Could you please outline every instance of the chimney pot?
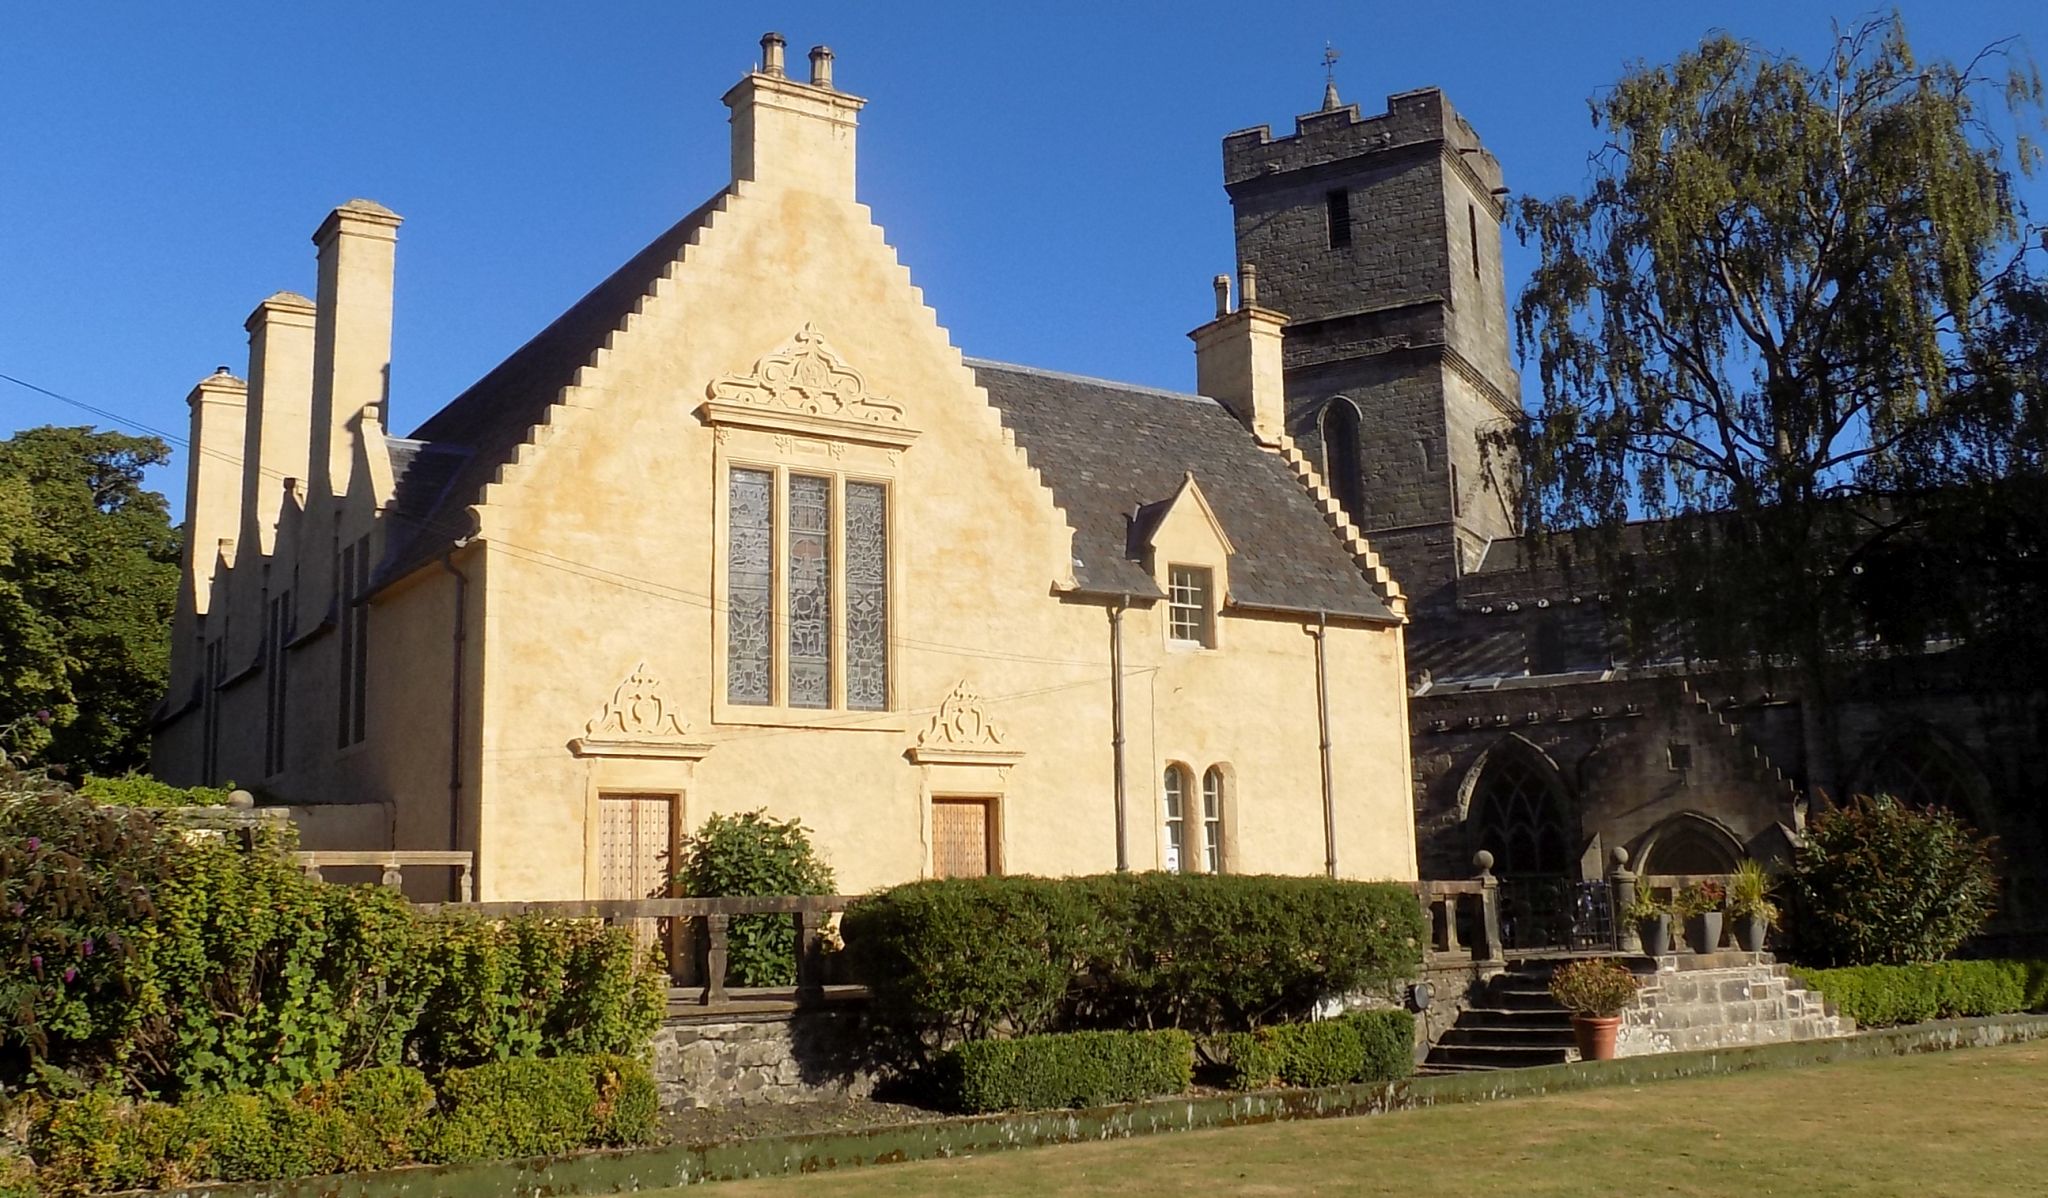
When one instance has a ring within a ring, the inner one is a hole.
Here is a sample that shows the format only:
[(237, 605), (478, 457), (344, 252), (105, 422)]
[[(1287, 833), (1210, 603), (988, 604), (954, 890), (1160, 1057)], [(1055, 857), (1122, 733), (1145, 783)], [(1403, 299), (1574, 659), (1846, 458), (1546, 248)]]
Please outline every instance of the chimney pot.
[(810, 82), (812, 86), (828, 89), (833, 89), (832, 73), (833, 53), (829, 47), (820, 45), (812, 48), (809, 54), (811, 69)]
[(784, 56), (786, 41), (780, 33), (771, 31), (763, 35), (761, 39), (763, 73), (775, 77), (784, 77), (786, 73)]
[(1253, 263), (1245, 262), (1240, 266), (1240, 306), (1247, 308), (1256, 306), (1257, 301), (1256, 268)]
[(1230, 313), (1230, 303), (1231, 281), (1228, 274), (1218, 274), (1213, 278), (1216, 306), (1216, 316), (1221, 317)]

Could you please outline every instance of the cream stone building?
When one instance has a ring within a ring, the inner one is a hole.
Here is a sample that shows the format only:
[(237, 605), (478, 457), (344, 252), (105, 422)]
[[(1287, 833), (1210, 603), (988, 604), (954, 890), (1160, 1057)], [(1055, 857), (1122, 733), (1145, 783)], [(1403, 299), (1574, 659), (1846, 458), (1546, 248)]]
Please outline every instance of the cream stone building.
[(176, 783), (233, 781), (296, 810), (309, 847), (471, 850), (479, 899), (634, 897), (658, 890), (675, 839), (714, 813), (758, 809), (804, 820), (847, 892), (938, 874), (1173, 868), (1413, 879), (1416, 863), (1400, 592), (1282, 427), (1281, 315), (1260, 308), (1249, 276), (1234, 307), (1219, 277), (1217, 319), (1195, 332), (1199, 396), (962, 358), (854, 191), (857, 98), (833, 87), (829, 50), (812, 51), (808, 83), (789, 77), (772, 34), (759, 67), (731, 89), (732, 181), (405, 438), (387, 430), (396, 214), (367, 200), (343, 204), (318, 227), (315, 297), (275, 294), (250, 316), (248, 382), (220, 372), (193, 390), (188, 554), (169, 694), (156, 733), (155, 770)]

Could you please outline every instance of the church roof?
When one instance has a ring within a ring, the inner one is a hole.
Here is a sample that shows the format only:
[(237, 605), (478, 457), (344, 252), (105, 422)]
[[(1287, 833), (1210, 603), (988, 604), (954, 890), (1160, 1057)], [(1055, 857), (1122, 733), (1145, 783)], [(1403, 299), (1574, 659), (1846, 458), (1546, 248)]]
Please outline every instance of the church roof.
[(1075, 531), (1075, 577), (1085, 592), (1157, 599), (1161, 592), (1136, 556), (1143, 542), (1130, 534), (1146, 507), (1174, 497), (1191, 471), (1235, 547), (1229, 568), (1230, 599), (1237, 604), (1387, 620), (1394, 618), (1306, 492), (1278, 455), (1262, 449), (1229, 411), (1209, 398), (970, 358), (967, 364), (1049, 486)]

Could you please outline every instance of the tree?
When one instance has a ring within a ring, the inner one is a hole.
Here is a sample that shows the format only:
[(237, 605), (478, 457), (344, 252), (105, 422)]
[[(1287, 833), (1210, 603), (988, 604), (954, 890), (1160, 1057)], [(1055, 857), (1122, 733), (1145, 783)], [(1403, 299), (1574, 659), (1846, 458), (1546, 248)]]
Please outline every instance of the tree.
[[(19, 750), (33, 758), (112, 774), (147, 762), (149, 716), (164, 692), (168, 670), (169, 630), (179, 579), (180, 537), (170, 524), (164, 497), (142, 487), (143, 468), (168, 461), (168, 448), (158, 439), (80, 428), (45, 427), (23, 430), (0, 444), (0, 728), (15, 726)], [(36, 716), (49, 712), (47, 728)]]
[(2022, 131), (2042, 110), (2042, 85), (2033, 65), (1999, 43), (1966, 64), (1917, 61), (1897, 17), (1841, 34), (1820, 67), (1720, 35), (1668, 66), (1638, 65), (1590, 106), (1608, 141), (1592, 158), (1587, 192), (1519, 204), (1517, 232), (1540, 247), (1540, 264), (1516, 307), (1518, 343), (1537, 360), (1543, 396), (1516, 436), (1527, 474), (1524, 516), (1531, 531), (1594, 530), (1557, 546), (1594, 556), (1632, 630), (1672, 629), (1695, 660), (1795, 664), (1827, 720), (1825, 663), (1870, 633), (1853, 579), (1865, 558), (1968, 506), (1929, 500), (2039, 466), (2040, 379), (2009, 356), (2039, 315), (2025, 306), (2043, 292), (2026, 270), (2036, 235), (2012, 186), (2014, 171), (2032, 173), (2039, 153)]
[(1803, 958), (1830, 965), (1898, 964), (1945, 959), (1983, 927), (1995, 910), (1998, 885), (1991, 844), (1950, 811), (1935, 807), (1916, 809), (1883, 795), (1857, 798), (1816, 818), (1793, 862), (1792, 881), (1801, 898), (1799, 928)]
[[(799, 820), (776, 821), (761, 810), (732, 815), (714, 814), (682, 845), (677, 880), (680, 890), (692, 897), (823, 895), (832, 893), (833, 873), (811, 845), (808, 831)], [(729, 979), (738, 986), (792, 985), (796, 979), (796, 937), (791, 917), (780, 915), (734, 916), (728, 927)]]

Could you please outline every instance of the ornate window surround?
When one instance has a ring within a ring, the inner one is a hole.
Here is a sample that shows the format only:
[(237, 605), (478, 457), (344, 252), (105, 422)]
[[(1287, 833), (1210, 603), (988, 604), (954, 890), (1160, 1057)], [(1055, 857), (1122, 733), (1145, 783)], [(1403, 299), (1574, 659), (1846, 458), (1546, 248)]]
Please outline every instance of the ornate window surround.
[(1012, 768), (1025, 756), (987, 712), (981, 696), (964, 678), (951, 689), (905, 755), (920, 771), (920, 814), (924, 877), (935, 877), (933, 811), (934, 798), (969, 798), (987, 800), (991, 806), (992, 867), (1005, 868), (1008, 862), (1008, 783)]
[(584, 725), (582, 734), (569, 741), (570, 752), (584, 764), (582, 897), (601, 898), (601, 817), (604, 795), (618, 793), (670, 797), (678, 831), (683, 827), (696, 764), (714, 747), (698, 739), (661, 680), (642, 662), (630, 671)]
[[(902, 405), (869, 392), (863, 378), (808, 323), (783, 345), (758, 360), (747, 374), (728, 374), (712, 382), (698, 414), (714, 431), (712, 627), (712, 722), (716, 725), (809, 727), (902, 732), (908, 727), (900, 711), (900, 656), (893, 647), (902, 627), (901, 458), (921, 432), (905, 423)], [(774, 654), (768, 705), (730, 702), (727, 675), (731, 474), (736, 469), (770, 473), (775, 500), (771, 551)], [(790, 705), (787, 654), (789, 599), (789, 480), (795, 474), (829, 479), (831, 566), (831, 699), (825, 707), (798, 707)], [(885, 496), (886, 609), (888, 698), (880, 710), (849, 707), (847, 692), (846, 494), (849, 483), (881, 486)]]

